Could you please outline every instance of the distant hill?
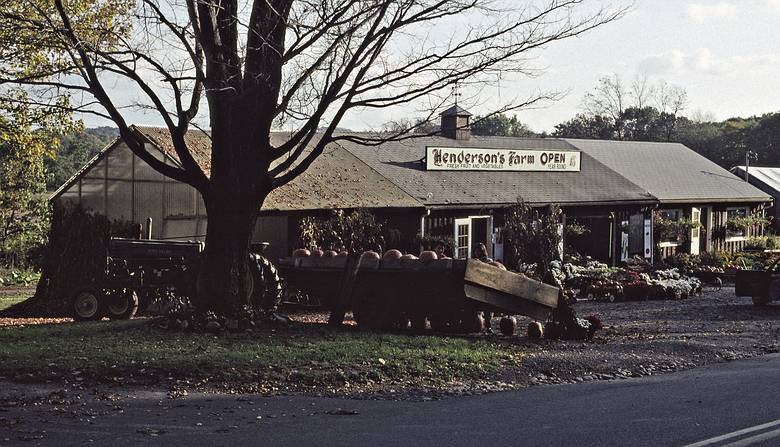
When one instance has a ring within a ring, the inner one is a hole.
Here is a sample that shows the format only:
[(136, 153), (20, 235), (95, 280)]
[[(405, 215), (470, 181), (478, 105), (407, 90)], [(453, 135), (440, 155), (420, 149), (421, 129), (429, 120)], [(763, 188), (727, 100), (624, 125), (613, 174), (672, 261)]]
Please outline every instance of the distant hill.
[(120, 133), (117, 128), (103, 126), (105, 127), (89, 128), (79, 132), (60, 136), (60, 147), (54, 159), (47, 159), (46, 164), (48, 174), (47, 183), (47, 189), (54, 190), (58, 188), (69, 179), (83, 166), (101, 150), (116, 139)]

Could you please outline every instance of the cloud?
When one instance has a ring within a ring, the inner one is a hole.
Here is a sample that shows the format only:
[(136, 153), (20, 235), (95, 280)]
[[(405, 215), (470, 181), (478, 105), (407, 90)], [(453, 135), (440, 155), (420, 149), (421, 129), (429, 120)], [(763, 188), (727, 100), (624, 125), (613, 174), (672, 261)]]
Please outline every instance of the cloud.
[(723, 60), (714, 57), (708, 48), (699, 48), (696, 52), (692, 66), (694, 70), (702, 73), (719, 74), (724, 73), (727, 69)]
[(639, 62), (638, 69), (640, 73), (651, 75), (670, 73), (677, 72), (683, 69), (686, 63), (686, 57), (685, 53), (679, 50), (672, 50), (666, 52), (648, 55)]
[(764, 71), (780, 71), (780, 54), (759, 54), (722, 57), (715, 55), (709, 48), (703, 47), (690, 54), (677, 49), (661, 53), (648, 55), (638, 62), (637, 72), (648, 75), (660, 75), (679, 74), (683, 72), (735, 77), (747, 75)]
[[(695, 23), (702, 24), (711, 20), (727, 18), (734, 16), (739, 11), (736, 5), (726, 2), (720, 2), (713, 4), (693, 3), (688, 5), (688, 17)], [(770, 2), (774, 0), (766, 0)]]

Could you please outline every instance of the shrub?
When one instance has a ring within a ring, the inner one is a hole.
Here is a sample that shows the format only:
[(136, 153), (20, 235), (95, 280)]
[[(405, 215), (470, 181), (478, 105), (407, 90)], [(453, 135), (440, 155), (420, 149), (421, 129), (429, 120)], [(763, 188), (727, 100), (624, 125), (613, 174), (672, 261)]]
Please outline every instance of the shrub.
[(547, 283), (556, 283), (551, 274), (551, 262), (561, 258), (559, 245), (561, 241), (559, 230), (561, 211), (559, 205), (551, 205), (544, 210), (535, 209), (521, 201), (507, 210), (503, 233), (505, 242), (510, 248), (510, 253), (512, 261), (509, 265), (514, 269), (519, 269), (522, 264), (536, 264), (539, 276)]
[(455, 252), (455, 240), (453, 236), (443, 236), (427, 235), (422, 238), (418, 232), (415, 238), (415, 245), (421, 246), (423, 250), (434, 250), (436, 245), (440, 242), (443, 242), (445, 247), (445, 253), (452, 257)]
[(331, 218), (325, 219), (314, 217), (307, 217), (302, 220), (299, 229), (299, 241), (302, 247), (318, 247), (323, 249), (344, 250), (352, 252), (360, 252), (368, 250), (376, 250), (386, 248), (383, 233), (383, 223), (377, 220), (375, 216), (367, 210), (361, 209), (346, 213), (340, 210), (335, 212)]
[(682, 218), (677, 220), (665, 219), (659, 216), (656, 216), (653, 224), (654, 234), (654, 240), (658, 242), (667, 242), (682, 241), (686, 240), (690, 237), (691, 231), (701, 225), (699, 222), (692, 222), (691, 220)]
[(700, 264), (703, 265), (715, 267), (722, 267), (726, 266), (729, 260), (728, 257), (728, 253), (720, 252), (706, 252), (699, 255)]

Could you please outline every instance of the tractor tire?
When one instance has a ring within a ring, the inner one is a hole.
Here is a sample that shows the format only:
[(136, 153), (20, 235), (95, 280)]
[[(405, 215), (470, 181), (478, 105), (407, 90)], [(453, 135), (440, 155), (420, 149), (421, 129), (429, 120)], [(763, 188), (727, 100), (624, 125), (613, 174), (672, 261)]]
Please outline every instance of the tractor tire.
[(104, 316), (105, 312), (104, 294), (102, 290), (92, 287), (78, 289), (74, 292), (71, 299), (71, 305), (70, 307), (73, 319), (76, 321), (98, 321)]
[(131, 290), (128, 290), (123, 292), (117, 292), (106, 296), (105, 305), (107, 316), (112, 320), (127, 320), (132, 318), (137, 313), (139, 306), (139, 298), (135, 291)]
[(760, 295), (762, 296), (753, 296), (752, 299), (753, 305), (759, 307), (765, 306), (769, 304), (770, 300), (769, 296), (765, 295)]

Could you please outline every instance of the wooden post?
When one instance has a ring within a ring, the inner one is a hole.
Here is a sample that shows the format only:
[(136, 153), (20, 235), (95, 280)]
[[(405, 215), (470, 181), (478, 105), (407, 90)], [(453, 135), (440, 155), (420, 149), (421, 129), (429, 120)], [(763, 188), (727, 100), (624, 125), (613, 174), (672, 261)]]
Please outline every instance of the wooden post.
[(328, 325), (332, 327), (338, 327), (342, 325), (344, 320), (347, 309), (350, 307), (352, 293), (360, 265), (361, 255), (357, 253), (352, 253), (349, 256), (345, 265), (341, 279), (338, 293), (335, 299), (333, 308), (329, 316)]

